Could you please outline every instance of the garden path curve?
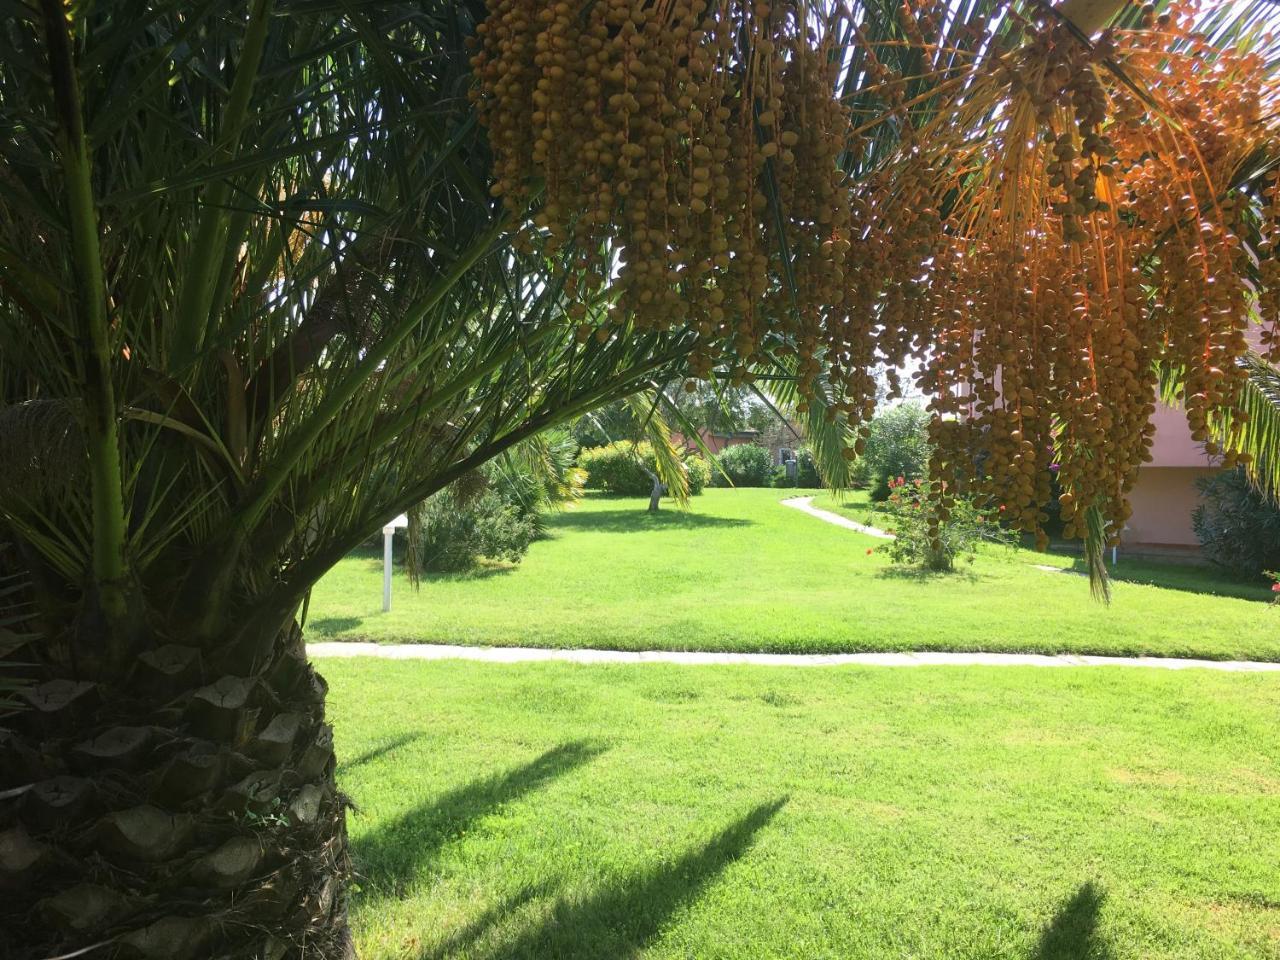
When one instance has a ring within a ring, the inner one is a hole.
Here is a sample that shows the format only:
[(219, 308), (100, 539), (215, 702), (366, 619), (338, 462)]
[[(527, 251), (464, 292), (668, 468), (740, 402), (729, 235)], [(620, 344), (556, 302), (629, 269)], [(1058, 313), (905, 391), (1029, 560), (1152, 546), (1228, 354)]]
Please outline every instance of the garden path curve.
[(781, 501), (783, 505), (794, 508), (827, 522), (873, 537), (889, 540), (894, 539), (894, 535), (878, 528), (862, 524), (835, 513), (818, 508), (812, 507), (813, 496), (788, 498)]
[(587, 664), (614, 663), (669, 663), (689, 665), (742, 664), (801, 667), (852, 665), (903, 667), (938, 665), (961, 666), (1015, 666), (1070, 667), (1113, 666), (1148, 667), (1173, 670), (1195, 668), (1229, 672), (1280, 672), (1280, 663), (1149, 657), (1124, 657), (1011, 653), (905, 652), (833, 654), (796, 654), (660, 651), (620, 651), (589, 649), (552, 649), (509, 647), (480, 647), (434, 644), (387, 644), (333, 641), (306, 644), (311, 657), (369, 657), (397, 660), (428, 660), (459, 659), (498, 663), (516, 663), (538, 661), (564, 661)]

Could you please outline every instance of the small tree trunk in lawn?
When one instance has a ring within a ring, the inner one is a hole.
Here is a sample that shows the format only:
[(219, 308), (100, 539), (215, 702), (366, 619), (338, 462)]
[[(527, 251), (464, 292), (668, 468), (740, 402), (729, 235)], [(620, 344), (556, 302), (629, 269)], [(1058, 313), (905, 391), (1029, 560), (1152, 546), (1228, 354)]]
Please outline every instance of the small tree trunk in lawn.
[(349, 871), (344, 800), (336, 788), (331, 729), (324, 721), (325, 684), (306, 662), (297, 627), (260, 650), (209, 651), (172, 643), (141, 650), (122, 676), (103, 677), (85, 653), (92, 643), (49, 644), (36, 687), (25, 694), (31, 708), (3, 718), (0, 750), (0, 956), (17, 959), (59, 956), (105, 942), (93, 955), (194, 960), (198, 958), (350, 958), (355, 955), (347, 928), (343, 886)]
[(651, 491), (650, 501), (648, 508), (648, 512), (659, 512), (661, 498), (665, 490), (665, 486), (655, 477)]

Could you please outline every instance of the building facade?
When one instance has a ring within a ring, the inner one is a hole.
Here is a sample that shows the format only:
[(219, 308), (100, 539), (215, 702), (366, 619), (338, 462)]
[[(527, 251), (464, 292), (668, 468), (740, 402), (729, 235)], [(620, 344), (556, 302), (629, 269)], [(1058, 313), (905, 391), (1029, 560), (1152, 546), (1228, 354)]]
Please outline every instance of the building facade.
[(1206, 453), (1204, 445), (1193, 440), (1183, 410), (1158, 403), (1152, 419), (1156, 429), (1153, 439), (1152, 462), (1140, 467), (1137, 482), (1129, 497), (1133, 512), (1122, 536), (1122, 542), (1130, 547), (1149, 546), (1191, 550), (1199, 546), (1192, 525), (1192, 514), (1199, 501), (1197, 481), (1213, 474), (1220, 469), (1217, 458)]

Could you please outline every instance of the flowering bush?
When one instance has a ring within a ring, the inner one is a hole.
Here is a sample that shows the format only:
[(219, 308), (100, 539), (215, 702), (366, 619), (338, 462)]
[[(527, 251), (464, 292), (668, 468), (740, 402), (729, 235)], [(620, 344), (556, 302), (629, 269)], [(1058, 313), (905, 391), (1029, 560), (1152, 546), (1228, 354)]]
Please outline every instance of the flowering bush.
[(872, 519), (873, 524), (885, 527), (895, 537), (877, 549), (888, 554), (895, 563), (919, 565), (934, 571), (948, 571), (953, 569), (956, 558), (962, 556), (970, 563), (975, 558), (977, 545), (985, 541), (1008, 546), (1015, 542), (1015, 535), (998, 522), (998, 518), (986, 515), (970, 499), (951, 496), (948, 511), (942, 511), (941, 497), (920, 479), (909, 481), (903, 476), (888, 479), (889, 497), (877, 510), (878, 516)]

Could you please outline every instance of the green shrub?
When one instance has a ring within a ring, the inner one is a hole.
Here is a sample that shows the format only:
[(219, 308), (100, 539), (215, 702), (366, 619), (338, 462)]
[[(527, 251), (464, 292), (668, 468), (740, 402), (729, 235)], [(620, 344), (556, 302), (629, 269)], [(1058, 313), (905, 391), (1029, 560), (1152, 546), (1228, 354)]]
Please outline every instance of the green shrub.
[(714, 473), (714, 483), (722, 486), (731, 484), (740, 487), (761, 487), (770, 486), (773, 477), (774, 467), (770, 452), (763, 447), (753, 444), (742, 444), (729, 447), (720, 453), (716, 459), (720, 469)]
[(1280, 569), (1280, 510), (1252, 488), (1241, 470), (1222, 471), (1196, 483), (1202, 500), (1192, 515), (1193, 528), (1201, 544), (1204, 556), (1212, 562), (1242, 576), (1261, 577), (1268, 570)]
[(927, 433), (930, 415), (920, 404), (905, 403), (876, 415), (870, 422), (866, 448), (852, 470), (852, 481), (855, 486), (871, 486), (870, 498), (874, 501), (885, 501), (890, 495), (889, 481), (900, 478), (909, 482), (924, 475), (930, 454)]
[(850, 487), (859, 490), (868, 488), (871, 483), (871, 466), (865, 455), (859, 457), (850, 465), (848, 474)]
[(977, 544), (984, 542), (1012, 545), (1016, 537), (995, 519), (986, 515), (968, 498), (954, 497), (947, 519), (941, 519), (936, 498), (930, 494), (928, 485), (918, 479), (909, 481), (893, 478), (889, 483), (890, 495), (876, 510), (871, 523), (895, 535), (878, 549), (887, 553), (895, 563), (917, 565), (937, 572), (952, 571), (956, 559), (962, 556), (969, 562), (973, 561)]
[(596, 489), (607, 493), (630, 496), (647, 496), (651, 492), (653, 481), (645, 469), (654, 470), (655, 463), (652, 447), (647, 443), (634, 444), (628, 441), (620, 441), (601, 446), (582, 449), (579, 454), (578, 465), (587, 471), (586, 485), (588, 489)]
[(796, 486), (811, 489), (821, 488), (823, 483), (818, 471), (811, 451), (803, 447), (799, 452), (797, 459), (797, 469)]
[(450, 572), (468, 569), (481, 557), (519, 563), (537, 533), (536, 524), (530, 516), (522, 516), (518, 507), (508, 501), (496, 490), (490, 488), (472, 497), (463, 497), (450, 486), (423, 502), (419, 521), (421, 525), (416, 545), (418, 568), (425, 571)]
[(688, 471), (689, 491), (690, 495), (697, 495), (701, 493), (711, 480), (711, 468), (705, 459), (699, 456), (693, 455), (686, 458), (685, 464)]
[(823, 486), (811, 453), (808, 449), (801, 449), (797, 455), (795, 478), (788, 477), (786, 464), (775, 466), (772, 477), (772, 486), (780, 488), (796, 488), (815, 489)]
[(545, 515), (581, 498), (585, 480), (585, 471), (576, 465), (579, 446), (568, 431), (555, 429), (530, 438), (482, 468), (489, 485), (517, 510), (520, 516), (531, 520), (540, 537), (544, 532)]
[[(650, 496), (653, 484), (652, 473), (656, 473), (656, 463), (652, 447), (648, 442), (634, 444), (628, 441), (619, 441), (612, 444), (580, 450), (577, 464), (587, 472), (585, 487), (612, 494), (628, 496)], [(686, 458), (685, 465), (688, 472), (690, 495), (700, 494), (710, 479), (711, 471), (705, 460), (697, 456)]]

